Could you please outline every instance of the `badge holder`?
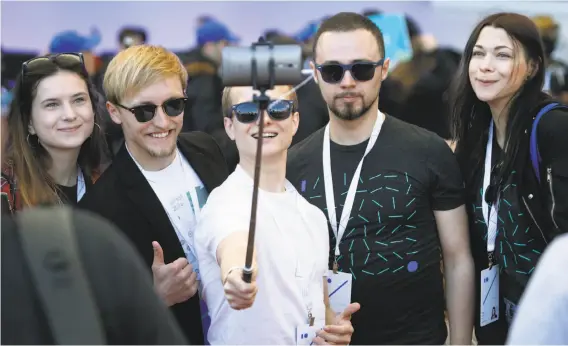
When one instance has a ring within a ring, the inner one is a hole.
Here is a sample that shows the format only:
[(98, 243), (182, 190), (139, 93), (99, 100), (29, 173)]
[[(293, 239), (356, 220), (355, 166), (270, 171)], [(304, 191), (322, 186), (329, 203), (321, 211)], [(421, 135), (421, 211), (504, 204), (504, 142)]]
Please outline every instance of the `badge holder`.
[(351, 273), (339, 272), (337, 261), (334, 261), (333, 270), (328, 271), (327, 281), (328, 285), (328, 290), (330, 305), (333, 311), (337, 314), (341, 313), (351, 302), (352, 282), (352, 277)]
[(499, 265), (494, 265), (494, 256), (493, 252), (488, 253), (489, 267), (481, 272), (481, 279), (480, 320), (480, 326), (483, 327), (498, 320), (500, 312), (499, 310), (500, 306), (499, 301)]

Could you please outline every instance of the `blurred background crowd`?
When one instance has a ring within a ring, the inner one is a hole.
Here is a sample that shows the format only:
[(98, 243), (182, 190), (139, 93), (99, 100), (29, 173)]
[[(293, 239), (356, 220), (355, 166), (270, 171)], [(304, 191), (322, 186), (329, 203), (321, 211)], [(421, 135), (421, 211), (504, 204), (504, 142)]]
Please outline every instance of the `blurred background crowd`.
[[(204, 131), (214, 135), (227, 152), (237, 152), (226, 136), (222, 125), (221, 92), (223, 87), (218, 73), (222, 48), (228, 45), (249, 45), (262, 35), (277, 44), (301, 44), (306, 64), (310, 62), (312, 38), (323, 18), (340, 11), (355, 11), (373, 18), (384, 33), (388, 56), (393, 60), (391, 72), (381, 91), (380, 104), (382, 111), (435, 132), (444, 138), (449, 139), (447, 119), (446, 90), (459, 63), (467, 35), (478, 20), (489, 13), (505, 10), (522, 13), (532, 17), (541, 32), (548, 56), (545, 90), (568, 103), (568, 52), (566, 26), (562, 26), (563, 19), (568, 19), (568, 2), (468, 2), (464, 1), (378, 2), (235, 2), (83, 2), (2, 2), (2, 103), (4, 111), (10, 100), (10, 91), (21, 69), (22, 62), (44, 53), (82, 52), (90, 75), (101, 92), (105, 68), (116, 52), (129, 46), (142, 43), (158, 44), (176, 52), (186, 66), (190, 77), (187, 93), (189, 100), (185, 112), (184, 131)], [(317, 87), (312, 81), (298, 91), (300, 114), (305, 114), (293, 144), (300, 141), (327, 123), (328, 113)], [(121, 132), (109, 125), (109, 142), (116, 147), (121, 144)]]

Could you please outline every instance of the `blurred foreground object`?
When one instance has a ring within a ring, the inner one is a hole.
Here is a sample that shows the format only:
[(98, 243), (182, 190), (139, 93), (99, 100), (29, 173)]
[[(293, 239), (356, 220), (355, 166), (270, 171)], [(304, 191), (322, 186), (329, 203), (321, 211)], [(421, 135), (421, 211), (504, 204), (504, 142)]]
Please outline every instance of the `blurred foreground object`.
[(19, 213), (16, 217), (4, 216), (1, 221), (2, 239), (2, 344), (187, 344), (171, 314), (154, 292), (152, 281), (140, 258), (131, 245), (111, 223), (87, 212), (61, 207), (29, 209)]
[(521, 300), (510, 331), (507, 344), (542, 345), (554, 344), (563, 345), (568, 344), (568, 286), (568, 275), (566, 275), (565, 266), (568, 261), (568, 234), (558, 237), (545, 251)]

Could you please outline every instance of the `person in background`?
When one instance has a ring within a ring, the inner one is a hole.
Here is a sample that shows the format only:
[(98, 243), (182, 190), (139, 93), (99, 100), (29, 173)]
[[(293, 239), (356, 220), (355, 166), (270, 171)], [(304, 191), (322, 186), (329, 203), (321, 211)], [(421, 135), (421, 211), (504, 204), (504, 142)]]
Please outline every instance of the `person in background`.
[[(289, 150), (287, 177), (302, 195), (326, 214), (331, 227), (329, 234), (332, 247), (330, 262), (336, 272), (331, 278), (352, 279), (352, 300), (360, 303), (362, 308), (353, 318), (353, 344), (444, 344), (448, 335), (444, 312), (445, 305), (449, 313), (451, 344), (470, 344), (472, 335), (473, 265), (470, 251), (462, 179), (456, 160), (447, 144), (435, 134), (379, 112), (379, 91), (388, 73), (390, 60), (385, 57), (384, 39), (380, 30), (370, 19), (355, 13), (343, 12), (322, 22), (315, 37), (313, 72), (329, 111), (329, 124)], [(440, 260), (443, 256), (447, 295), (445, 300)]]
[(197, 47), (180, 57), (184, 63), (190, 80), (186, 91), (188, 99), (184, 123), (184, 131), (202, 131), (207, 132), (215, 128), (222, 128), (221, 96), (223, 89), (222, 81), (218, 73), (221, 62), (223, 48), (239, 42), (239, 38), (229, 31), (225, 25), (212, 19), (205, 22), (197, 28), (196, 37)]
[(545, 79), (543, 90), (550, 93), (555, 98), (568, 105), (568, 66), (566, 62), (558, 59), (553, 56), (558, 44), (560, 29), (560, 25), (551, 16), (536, 16), (532, 18), (539, 31), (544, 47), (546, 60), (544, 65), (546, 66)]
[[(315, 81), (310, 76), (310, 80), (305, 83), (295, 91), (298, 99), (298, 109), (301, 119), (298, 128), (292, 139), (291, 147), (300, 142), (327, 124), (329, 119), (327, 106)], [(293, 38), (283, 34), (274, 32), (269, 34), (266, 38), (276, 45), (296, 45), (299, 43)]]
[(368, 18), (369, 17), (377, 15), (383, 14), (383, 11), (382, 11), (378, 9), (367, 8), (362, 11), (361, 14), (362, 15)]
[(568, 261), (568, 235), (561, 235), (550, 244), (540, 259), (538, 267), (535, 271), (522, 297), (507, 340), (507, 345), (568, 345), (568, 296), (568, 276), (565, 272), (565, 265)]
[[(457, 143), (456, 154), (464, 176), (470, 227), (471, 249), (476, 264), (475, 333), (479, 344), (505, 344), (512, 315), (540, 258), (548, 243), (558, 234), (568, 231), (568, 135), (568, 110), (555, 108), (543, 116), (537, 127), (538, 151), (542, 159), (536, 171), (531, 162), (529, 143), (534, 119), (538, 112), (552, 101), (542, 90), (545, 77), (545, 55), (537, 27), (528, 17), (514, 13), (497, 13), (484, 18), (473, 30), (466, 44), (459, 72), (450, 90), (452, 137)], [(487, 321), (489, 308), (495, 300), (498, 305), (498, 320)], [(497, 285), (490, 285), (493, 279), (499, 277)], [(481, 299), (481, 292), (492, 299)]]
[(97, 75), (100, 71), (103, 65), (102, 60), (94, 54), (93, 49), (100, 44), (102, 38), (99, 29), (93, 28), (89, 36), (81, 36), (78, 32), (70, 30), (59, 33), (53, 37), (49, 45), (49, 54), (74, 53), (82, 53), (85, 63), (85, 67), (88, 74), (95, 82), (99, 79)]
[(107, 107), (113, 121), (121, 125), (125, 140), (109, 167), (81, 202), (80, 207), (97, 213), (115, 224), (132, 241), (152, 272), (157, 293), (172, 310), (186, 337), (191, 343), (203, 345), (204, 341), (201, 322), (200, 299), (196, 293), (199, 271), (192, 246), (194, 229), (199, 220), (200, 210), (206, 202), (209, 193), (228, 177), (227, 165), (219, 147), (211, 136), (201, 132), (180, 133), (182, 129), (186, 98), (184, 91), (187, 85), (187, 73), (179, 58), (172, 52), (158, 46), (138, 45), (119, 52), (108, 66), (104, 81), (104, 88), (108, 99)]
[(228, 138), (223, 126), (223, 114), (221, 108), (221, 98), (223, 87), (222, 81), (218, 71), (221, 63), (222, 53), (223, 48), (239, 42), (239, 38), (232, 33), (225, 25), (207, 16), (202, 19), (203, 24), (198, 27), (196, 34), (197, 47), (187, 53), (179, 55), (185, 65), (189, 79), (186, 91), (187, 99), (182, 132), (193, 131), (201, 131), (212, 135), (220, 146), (228, 163), (230, 172), (234, 169), (238, 161), (238, 152), (232, 141)]
[[(235, 141), (240, 153), (240, 161), (236, 169), (221, 186), (214, 190), (204, 208), (195, 235), (195, 246), (202, 276), (202, 294), (210, 309), (211, 323), (207, 340), (213, 344), (284, 344), (291, 345), (296, 343), (296, 330), (314, 317), (314, 326), (321, 328), (327, 325), (328, 330), (320, 332), (314, 341), (317, 345), (326, 342), (344, 345), (349, 344), (353, 329), (349, 319), (359, 308), (359, 304), (351, 304), (337, 318), (329, 305), (327, 279), (327, 265), (329, 246), (325, 216), (318, 208), (308, 203), (285, 178), (287, 152), (299, 122), (296, 96), (291, 86), (277, 86), (266, 93), (272, 100), (266, 112), (260, 113), (257, 104), (251, 101), (257, 92), (251, 87), (224, 88), (222, 108), (226, 110), (225, 127), (231, 139)], [(253, 188), (257, 140), (263, 140), (262, 159), (256, 234), (254, 250), (254, 276), (250, 284), (242, 280), (244, 260), (246, 254)], [(258, 137), (258, 124), (262, 120), (265, 124), (263, 137)]]
[(301, 30), (291, 37), (302, 46), (302, 53), (304, 64), (303, 68), (307, 69), (310, 68), (310, 62), (312, 61), (313, 43), (313, 38), (316, 32), (319, 25), (320, 21), (311, 21), (304, 26)]
[(406, 20), (413, 51), (412, 58), (407, 61), (400, 62), (390, 74), (388, 79), (393, 85), (389, 85), (389, 93), (384, 97), (395, 102), (396, 107), (392, 115), (402, 120), (429, 130), (435, 133), (449, 142), (450, 134), (448, 105), (446, 92), (459, 65), (459, 54), (457, 60), (451, 50), (439, 47), (433, 36), (423, 34), (416, 21), (406, 15)]
[(91, 187), (101, 173), (108, 153), (98, 105), (97, 95), (88, 77), (81, 55), (68, 53), (34, 58), (23, 63), (21, 74), (13, 91), (13, 99), (8, 113), (9, 141), (6, 153), (6, 164), (2, 174), (1, 183), (2, 193), (6, 195), (10, 210), (14, 211), (42, 204), (54, 204), (63, 203), (76, 204)]
[[(1, 93), (1, 113), (0, 118), (1, 122), (0, 125), (1, 134), (0, 141), (2, 153), (6, 152), (5, 151), (5, 146), (7, 143), (7, 138), (9, 134), (8, 127), (8, 117), (10, 106), (11, 101), (12, 103), (13, 94), (9, 90), (2, 86)], [(2, 161), (2, 171), (4, 168), (4, 157), (0, 157)]]
[(215, 20), (213, 16), (206, 14), (207, 15), (202, 15), (197, 18), (197, 23), (196, 21), (197, 27), (199, 27), (207, 22)]
[(138, 27), (128, 26), (122, 28), (119, 33), (118, 37), (118, 41), (120, 50), (123, 50), (135, 45), (146, 44), (148, 40), (148, 35), (145, 29)]

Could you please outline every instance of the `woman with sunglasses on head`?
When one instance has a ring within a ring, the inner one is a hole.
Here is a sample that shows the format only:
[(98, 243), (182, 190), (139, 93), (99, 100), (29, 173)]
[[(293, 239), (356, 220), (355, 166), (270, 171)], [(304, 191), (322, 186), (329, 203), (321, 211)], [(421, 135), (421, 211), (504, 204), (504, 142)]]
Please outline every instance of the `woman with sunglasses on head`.
[(102, 129), (98, 125), (100, 121), (93, 97), (93, 85), (89, 82), (81, 54), (70, 53), (44, 56), (32, 59), (23, 64), (20, 77), (13, 91), (13, 98), (8, 117), (8, 124), (10, 131), (7, 153), (8, 165), (2, 175), (2, 192), (6, 194), (10, 209), (14, 211), (42, 204), (77, 203), (100, 174), (100, 167), (107, 149)]
[[(542, 91), (544, 79), (544, 52), (537, 28), (529, 18), (515, 13), (497, 13), (482, 20), (473, 31), (467, 43), (459, 72), (456, 78), (451, 99), (453, 135), (457, 143), (456, 152), (464, 175), (470, 220), (471, 244), (477, 271), (476, 316), (476, 335), (480, 344), (503, 344), (517, 304), (536, 265), (542, 252), (556, 234), (568, 231), (568, 110), (561, 105), (551, 105), (552, 101)], [(497, 318), (491, 318), (491, 311), (495, 306)]]

